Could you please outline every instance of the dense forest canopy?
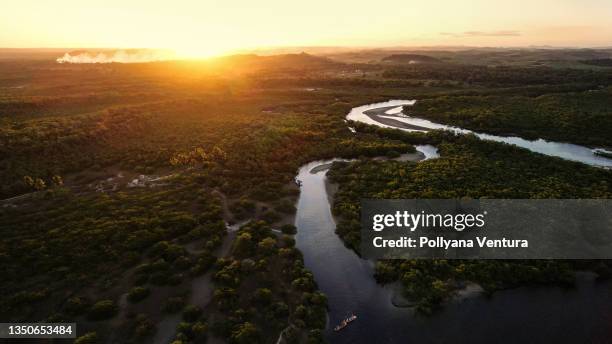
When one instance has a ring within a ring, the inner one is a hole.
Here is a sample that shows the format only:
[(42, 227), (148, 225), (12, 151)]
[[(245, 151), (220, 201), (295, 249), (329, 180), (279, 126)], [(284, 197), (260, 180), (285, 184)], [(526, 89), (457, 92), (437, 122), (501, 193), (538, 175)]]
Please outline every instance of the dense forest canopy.
[(543, 84), (548, 85), (585, 82), (606, 86), (612, 82), (612, 71), (600, 71), (585, 69), (538, 67), (495, 66), (463, 65), (445, 64), (441, 65), (422, 64), (424, 65), (411, 65), (399, 68), (388, 69), (382, 75), (387, 78), (395, 79), (440, 80), (445, 80), (459, 82), (467, 84), (491, 87), (539, 85)]
[[(322, 57), (305, 54), (270, 56), (241, 55), (205, 61), (174, 61), (136, 64), (58, 65), (46, 53), (28, 58), (13, 52), (0, 58), (0, 260), (6, 271), (0, 285), (0, 315), (4, 321), (78, 321), (80, 342), (150, 342), (154, 336), (166, 335), (162, 322), (174, 318), (168, 338), (178, 343), (199, 342), (210, 336), (233, 343), (275, 343), (280, 334), (301, 343), (319, 343), (322, 338), (326, 302), (295, 245), (293, 219), (299, 187), (293, 181), (299, 167), (307, 162), (334, 157), (355, 158), (355, 162), (334, 164), (328, 177), (339, 186), (332, 209), (339, 219), (337, 232), (349, 247), (358, 247), (359, 197), (399, 198), (404, 197), (611, 198), (612, 172), (533, 153), (514, 147), (441, 132), (413, 134), (344, 121), (351, 107), (392, 99), (419, 99), (408, 111), (441, 122), (481, 131), (604, 146), (611, 146), (610, 70), (578, 61), (609, 56), (607, 51), (487, 51), (368, 52)], [(376, 278), (381, 283), (401, 280), (408, 295), (419, 301), (419, 310), (429, 312), (452, 294), (456, 283), (475, 280), (489, 291), (533, 283), (568, 284), (575, 269), (593, 269), (603, 276), (608, 266), (589, 262), (424, 262), (403, 261), (378, 263)], [(418, 163), (371, 159), (413, 152), (416, 144), (436, 144), (442, 157)], [(415, 53), (430, 56), (443, 63), (393, 66), (380, 60), (386, 55)], [(205, 302), (194, 295), (208, 289), (212, 297)], [(534, 65), (537, 59), (546, 59), (547, 63)]]
[(612, 117), (609, 112), (612, 107), (612, 87), (578, 92), (573, 92), (549, 94), (533, 97), (519, 95), (513, 96), (460, 96), (454, 97), (446, 96), (418, 101), (415, 106), (405, 108), (408, 112), (441, 123), (445, 123), (477, 131), (509, 136), (516, 135), (530, 139), (542, 138), (555, 141), (560, 141), (599, 146), (612, 146)]

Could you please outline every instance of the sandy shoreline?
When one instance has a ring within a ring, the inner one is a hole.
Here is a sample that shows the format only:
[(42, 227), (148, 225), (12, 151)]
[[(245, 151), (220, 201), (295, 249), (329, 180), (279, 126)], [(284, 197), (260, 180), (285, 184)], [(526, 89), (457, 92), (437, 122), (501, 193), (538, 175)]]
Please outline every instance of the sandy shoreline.
[(397, 108), (397, 106), (389, 106), (387, 107), (378, 108), (374, 109), (365, 111), (362, 113), (367, 116), (373, 120), (382, 124), (398, 128), (412, 130), (425, 131), (429, 131), (432, 129), (428, 128), (410, 124), (397, 120), (391, 118), (381, 117), (382, 116), (392, 116), (385, 113), (390, 109)]

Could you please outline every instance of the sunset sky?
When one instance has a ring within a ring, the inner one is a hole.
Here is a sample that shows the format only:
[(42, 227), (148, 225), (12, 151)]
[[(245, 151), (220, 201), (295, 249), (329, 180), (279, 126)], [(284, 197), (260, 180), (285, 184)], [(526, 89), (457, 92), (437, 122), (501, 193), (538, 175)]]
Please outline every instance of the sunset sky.
[(170, 48), (185, 56), (205, 56), (258, 47), (291, 46), (413, 46), (436, 45), (503, 46), (549, 45), (554, 46), (612, 46), (612, 1), (608, 0), (476, 0), (472, 1), (438, 0), (384, 0), (370, 1), (320, 0), (298, 1), (276, 0), (180, 0), (159, 2), (147, 0), (109, 0), (96, 2), (77, 0), (40, 1), (22, 0), (3, 3), (0, 13), (0, 47), (63, 47)]

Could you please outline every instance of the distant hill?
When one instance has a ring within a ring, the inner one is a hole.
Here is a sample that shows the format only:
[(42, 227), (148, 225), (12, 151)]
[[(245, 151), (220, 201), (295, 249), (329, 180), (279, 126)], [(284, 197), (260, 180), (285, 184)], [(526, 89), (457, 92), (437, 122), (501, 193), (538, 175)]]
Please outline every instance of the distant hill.
[(263, 56), (252, 54), (245, 54), (226, 56), (217, 58), (217, 62), (227, 63), (243, 67), (248, 66), (252, 68), (275, 69), (295, 68), (299, 69), (306, 68), (318, 68), (338, 65), (339, 63), (325, 57), (321, 57), (305, 53), (301, 53), (297, 54), (287, 54)]
[(263, 56), (262, 60), (268, 63), (278, 64), (280, 66), (295, 67), (296, 65), (307, 66), (325, 66), (334, 65), (338, 64), (338, 63), (329, 59), (329, 58), (317, 56), (302, 52), (298, 54), (287, 54), (281, 55)]
[(438, 59), (430, 56), (417, 54), (394, 54), (385, 57), (381, 60), (384, 62), (403, 63), (413, 64), (416, 63), (438, 63), (442, 62)]

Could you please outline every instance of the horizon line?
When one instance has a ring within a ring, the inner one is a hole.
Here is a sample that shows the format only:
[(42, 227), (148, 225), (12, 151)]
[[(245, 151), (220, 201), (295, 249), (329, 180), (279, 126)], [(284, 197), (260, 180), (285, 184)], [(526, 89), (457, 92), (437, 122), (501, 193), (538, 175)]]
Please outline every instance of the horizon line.
[[(432, 45), (290, 45), (268, 46), (249, 48), (230, 49), (231, 52), (241, 52), (263, 50), (286, 49), (328, 49), (332, 48), (339, 49), (366, 49), (370, 50), (383, 49), (440, 48), (461, 48), (468, 49), (472, 48), (481, 49), (612, 49), (612, 42), (608, 45), (571, 46), (563, 45), (550, 45), (546, 44), (540, 45), (519, 45), (515, 46), (509, 45), (501, 45), (497, 46), (489, 45), (444, 45), (446, 44)], [(102, 50), (158, 50), (175, 51), (171, 48), (157, 47), (118, 47), (106, 46), (72, 47), (68, 46), (62, 47), (10, 47), (0, 46), (0, 50), (64, 50), (68, 49), (79, 50), (97, 49)]]

